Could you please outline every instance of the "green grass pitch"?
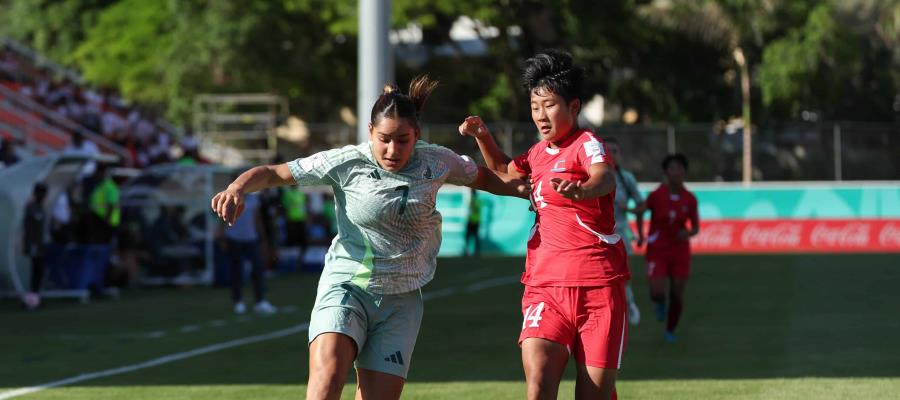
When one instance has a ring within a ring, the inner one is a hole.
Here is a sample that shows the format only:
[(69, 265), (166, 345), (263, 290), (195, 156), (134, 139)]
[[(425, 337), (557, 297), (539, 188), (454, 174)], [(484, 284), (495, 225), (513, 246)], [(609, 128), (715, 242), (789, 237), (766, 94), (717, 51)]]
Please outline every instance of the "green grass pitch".
[[(662, 341), (663, 324), (653, 320), (641, 258), (633, 260), (633, 284), (645, 319), (631, 330), (617, 388), (622, 399), (897, 399), (900, 392), (900, 255), (696, 256), (677, 344)], [(37, 312), (22, 312), (14, 302), (0, 302), (0, 398), (10, 390), (139, 363), (216, 344), (276, 331), (307, 323), (318, 276), (308, 275), (282, 275), (270, 281), (272, 301), (284, 311), (272, 316), (234, 316), (231, 311), (227, 290), (208, 288), (130, 290), (117, 300), (99, 300), (86, 305), (54, 300)], [(425, 316), (403, 399), (523, 399), (525, 389), (516, 339), (522, 322), (519, 304), (522, 288), (514, 279), (524, 267), (522, 258), (440, 259), (437, 278), (422, 291), (431, 298), (425, 304)], [(16, 397), (23, 399), (213, 399), (303, 398), (307, 373), (306, 331), (123, 373), (87, 380)], [(574, 369), (570, 367), (560, 391), (560, 398), (572, 398)], [(343, 397), (353, 398), (352, 373)]]

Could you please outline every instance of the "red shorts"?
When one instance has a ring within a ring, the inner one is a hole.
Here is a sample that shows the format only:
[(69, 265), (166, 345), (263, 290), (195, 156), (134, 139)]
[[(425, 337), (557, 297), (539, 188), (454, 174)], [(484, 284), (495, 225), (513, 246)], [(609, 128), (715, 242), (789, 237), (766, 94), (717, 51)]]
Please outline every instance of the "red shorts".
[(627, 306), (623, 282), (612, 286), (582, 287), (526, 286), (522, 301), (523, 323), (518, 345), (528, 338), (540, 338), (565, 345), (578, 363), (592, 367), (608, 369), (620, 369), (627, 333), (626, 314)]
[(665, 278), (689, 278), (691, 267), (691, 254), (689, 249), (667, 250), (661, 251), (648, 248), (646, 257), (647, 265), (647, 276), (652, 279)]

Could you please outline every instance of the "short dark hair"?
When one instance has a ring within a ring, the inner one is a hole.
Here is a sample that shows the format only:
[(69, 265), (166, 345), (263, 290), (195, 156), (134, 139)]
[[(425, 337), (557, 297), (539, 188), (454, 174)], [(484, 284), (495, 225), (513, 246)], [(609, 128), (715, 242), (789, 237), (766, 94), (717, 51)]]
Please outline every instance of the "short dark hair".
[(687, 170), (689, 165), (686, 156), (680, 153), (673, 153), (675, 154), (670, 154), (666, 156), (663, 160), (661, 164), (662, 169), (665, 171), (672, 162), (678, 162)]
[(522, 72), (523, 85), (530, 94), (543, 88), (559, 95), (569, 102), (575, 99), (581, 100), (583, 96), (582, 90), (584, 75), (584, 71), (580, 66), (573, 64), (572, 55), (566, 52), (556, 49), (547, 49), (526, 60), (523, 65)]
[(372, 109), (371, 114), (370, 121), (373, 125), (384, 118), (401, 119), (407, 119), (414, 127), (418, 127), (419, 116), (426, 101), (439, 82), (430, 79), (428, 75), (420, 75), (413, 79), (409, 87), (409, 94), (402, 93), (397, 85), (393, 84), (388, 84), (384, 86), (383, 92), (376, 101)]

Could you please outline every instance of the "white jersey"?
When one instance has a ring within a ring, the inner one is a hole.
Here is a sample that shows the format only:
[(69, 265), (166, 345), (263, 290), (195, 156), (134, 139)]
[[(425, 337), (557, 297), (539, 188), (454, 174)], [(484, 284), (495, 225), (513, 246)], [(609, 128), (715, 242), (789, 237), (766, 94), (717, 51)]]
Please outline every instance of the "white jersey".
[(477, 177), (478, 167), (470, 158), (458, 155), (446, 148), (418, 141), (408, 164), (398, 173), (387, 172), (378, 165), (372, 153), (371, 142), (322, 152), (287, 163), (298, 185), (331, 185), (334, 191), (338, 232), (327, 253), (320, 288), (347, 281), (369, 292), (380, 294), (397, 294), (419, 289), (433, 278), (437, 256), (441, 242), (441, 214), (435, 209), (437, 192), (444, 183), (463, 185), (469, 184)]

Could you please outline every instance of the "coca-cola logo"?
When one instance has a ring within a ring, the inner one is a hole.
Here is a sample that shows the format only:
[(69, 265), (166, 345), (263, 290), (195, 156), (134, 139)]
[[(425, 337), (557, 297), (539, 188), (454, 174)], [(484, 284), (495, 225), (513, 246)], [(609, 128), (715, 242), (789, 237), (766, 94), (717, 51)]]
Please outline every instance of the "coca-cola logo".
[(879, 233), (878, 237), (879, 243), (882, 247), (893, 247), (895, 248), (900, 247), (900, 226), (898, 226), (893, 223), (886, 223), (882, 228)]
[(770, 226), (751, 224), (746, 227), (742, 233), (741, 238), (741, 244), (745, 247), (774, 247), (781, 248), (798, 246), (801, 242), (802, 238), (802, 225), (795, 223), (780, 223)]
[(735, 227), (730, 224), (713, 224), (709, 225), (703, 226), (698, 235), (694, 236), (691, 240), (693, 246), (700, 248), (704, 248), (708, 249), (713, 248), (730, 248), (732, 245)]
[(868, 247), (870, 240), (870, 233), (872, 226), (868, 223), (859, 223), (848, 223), (836, 226), (831, 226), (826, 223), (818, 223), (813, 228), (810, 237), (810, 242), (813, 247)]

